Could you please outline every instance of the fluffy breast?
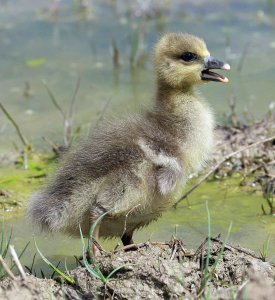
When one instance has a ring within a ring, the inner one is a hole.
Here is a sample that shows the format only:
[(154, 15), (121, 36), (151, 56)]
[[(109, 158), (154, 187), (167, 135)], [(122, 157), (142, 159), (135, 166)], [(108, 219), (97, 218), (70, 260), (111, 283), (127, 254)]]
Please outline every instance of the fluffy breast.
[(214, 117), (212, 112), (208, 105), (202, 102), (197, 102), (196, 105), (193, 105), (192, 109), (187, 117), (190, 119), (189, 126), (188, 130), (187, 130), (181, 146), (183, 155), (184, 165), (186, 170), (189, 174), (197, 172), (203, 167), (209, 158), (213, 148), (214, 144)]

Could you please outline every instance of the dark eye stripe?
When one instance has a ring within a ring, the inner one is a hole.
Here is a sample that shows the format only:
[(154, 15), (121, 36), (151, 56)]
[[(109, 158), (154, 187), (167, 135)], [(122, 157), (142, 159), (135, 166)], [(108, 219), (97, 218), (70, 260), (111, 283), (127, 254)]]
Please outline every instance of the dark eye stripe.
[(183, 52), (185, 53), (181, 54), (180, 59), (181, 59), (188, 62), (191, 61), (193, 61), (197, 59), (198, 58), (196, 54), (189, 52)]

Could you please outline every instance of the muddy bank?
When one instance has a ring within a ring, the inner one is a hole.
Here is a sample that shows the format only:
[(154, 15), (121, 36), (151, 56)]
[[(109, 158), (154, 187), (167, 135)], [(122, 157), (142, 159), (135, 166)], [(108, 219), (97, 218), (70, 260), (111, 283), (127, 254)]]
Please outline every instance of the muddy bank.
[(242, 174), (243, 178), (241, 184), (245, 186), (246, 179), (254, 179), (250, 183), (254, 182), (255, 183), (260, 182), (263, 178), (274, 180), (275, 176), (275, 114), (267, 114), (263, 120), (254, 123), (250, 125), (240, 124), (233, 126), (218, 126), (216, 131), (217, 133), (217, 144), (213, 155), (214, 163), (217, 163), (224, 160), (227, 156), (230, 156), (225, 162), (220, 165), (215, 174), (216, 176), (221, 177), (230, 176), (238, 172)]
[(185, 249), (183, 241), (175, 240), (165, 243), (146, 243), (140, 244), (126, 252), (121, 250), (111, 253), (100, 253), (97, 259), (101, 270), (105, 276), (120, 265), (128, 264), (121, 269), (105, 284), (91, 276), (83, 266), (69, 272), (76, 282), (75, 287), (65, 283), (61, 285), (53, 280), (36, 278), (29, 274), (26, 281), (13, 281), (7, 278), (0, 283), (0, 299), (112, 299), (202, 299), (208, 296), (212, 299), (274, 299), (275, 289), (274, 281), (275, 271), (274, 265), (259, 258), (253, 252), (236, 246), (226, 245), (220, 258), (223, 243), (218, 237), (211, 240), (209, 261), (208, 278), (205, 274), (207, 255), (207, 245), (206, 240), (196, 251)]

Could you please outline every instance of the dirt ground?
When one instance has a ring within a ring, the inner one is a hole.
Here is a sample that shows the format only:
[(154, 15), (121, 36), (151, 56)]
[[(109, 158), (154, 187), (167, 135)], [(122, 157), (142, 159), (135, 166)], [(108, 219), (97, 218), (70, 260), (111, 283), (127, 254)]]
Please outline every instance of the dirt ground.
[[(240, 186), (252, 186), (255, 192), (257, 188), (261, 189), (266, 197), (270, 191), (272, 197), (275, 193), (275, 113), (266, 115), (263, 119), (250, 125), (240, 124), (239, 123), (235, 126), (218, 126), (217, 131), (217, 145), (214, 154), (214, 163), (218, 164), (222, 161), (224, 162), (216, 169), (215, 174), (216, 177), (227, 177), (239, 172), (241, 176)], [(274, 212), (270, 206), (271, 214), (275, 212), (275, 207)]]
[(186, 249), (182, 241), (174, 240), (164, 243), (142, 243), (127, 251), (119, 250), (113, 253), (100, 253), (97, 258), (102, 272), (106, 275), (119, 266), (128, 264), (121, 269), (105, 284), (89, 275), (84, 266), (70, 271), (70, 275), (75, 279), (77, 285), (60, 284), (53, 280), (47, 279), (38, 279), (31, 275), (27, 275), (27, 280), (23, 281), (18, 278), (17, 282), (8, 278), (0, 282), (0, 299), (14, 300), (29, 299), (250, 299), (254, 300), (269, 299), (274, 299), (275, 291), (275, 267), (270, 262), (265, 262), (249, 250), (230, 245), (225, 245), (223, 253), (219, 259), (223, 242), (218, 238), (212, 238), (209, 261), (209, 279), (205, 280), (205, 269), (207, 253), (207, 241), (204, 241), (196, 251)]

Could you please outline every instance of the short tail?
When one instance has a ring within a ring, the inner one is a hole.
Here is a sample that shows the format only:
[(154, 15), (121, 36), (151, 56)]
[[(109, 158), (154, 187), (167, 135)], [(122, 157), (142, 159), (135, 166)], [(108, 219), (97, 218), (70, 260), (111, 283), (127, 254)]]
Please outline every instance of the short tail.
[[(28, 218), (32, 220), (36, 224), (40, 226), (43, 230), (47, 230), (51, 232), (59, 231), (60, 224), (62, 216), (64, 210), (64, 206), (56, 205), (56, 201), (48, 195), (46, 191), (42, 190), (33, 195), (30, 199), (27, 208), (27, 212)], [(55, 201), (55, 206), (54, 204)]]

